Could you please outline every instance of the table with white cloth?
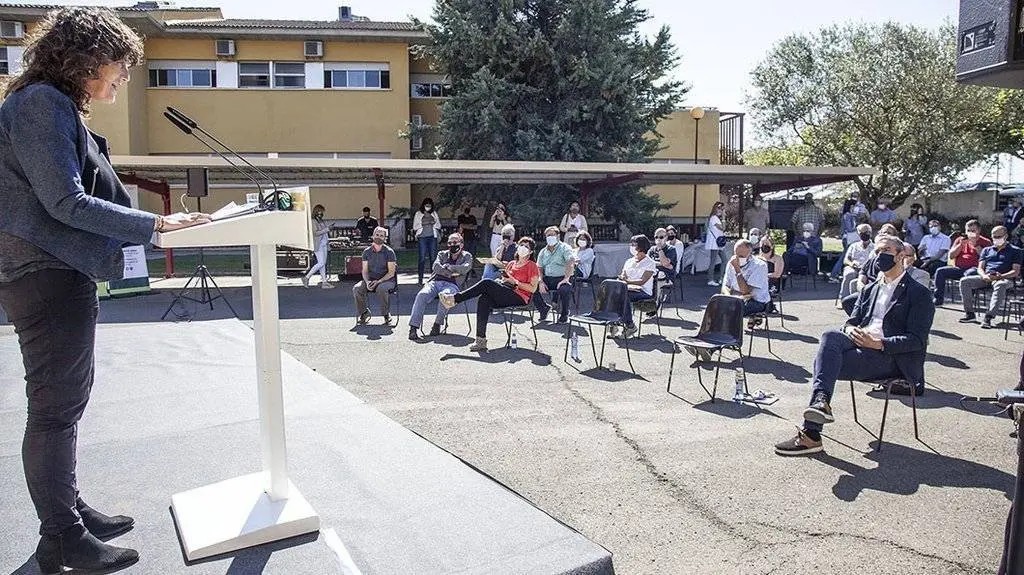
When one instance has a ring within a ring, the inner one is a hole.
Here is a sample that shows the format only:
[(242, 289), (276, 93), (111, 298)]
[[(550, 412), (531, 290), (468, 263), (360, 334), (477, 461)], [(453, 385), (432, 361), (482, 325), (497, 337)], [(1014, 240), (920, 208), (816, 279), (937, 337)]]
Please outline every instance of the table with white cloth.
[[(602, 243), (594, 246), (595, 254), (595, 261), (593, 271), (594, 277), (607, 278), (615, 278), (621, 273), (624, 262), (631, 256), (629, 249), (630, 243)], [(684, 270), (691, 266), (694, 268), (693, 273), (703, 272), (707, 270), (711, 257), (701, 242), (694, 242), (684, 249), (681, 265)], [(724, 248), (728, 257), (732, 257), (735, 241), (730, 240)]]

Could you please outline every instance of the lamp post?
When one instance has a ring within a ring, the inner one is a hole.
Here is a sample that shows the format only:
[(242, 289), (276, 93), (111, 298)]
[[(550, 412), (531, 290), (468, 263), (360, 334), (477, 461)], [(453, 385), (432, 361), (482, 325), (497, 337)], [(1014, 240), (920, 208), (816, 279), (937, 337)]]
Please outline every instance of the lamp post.
[[(705, 113), (702, 107), (692, 107), (690, 111), (690, 116), (695, 120), (694, 137), (694, 153), (693, 162), (695, 166), (698, 161), (699, 121), (704, 117)], [(691, 241), (694, 241), (698, 235), (698, 226), (696, 217), (697, 199), (697, 184), (695, 181), (693, 188), (691, 231)]]

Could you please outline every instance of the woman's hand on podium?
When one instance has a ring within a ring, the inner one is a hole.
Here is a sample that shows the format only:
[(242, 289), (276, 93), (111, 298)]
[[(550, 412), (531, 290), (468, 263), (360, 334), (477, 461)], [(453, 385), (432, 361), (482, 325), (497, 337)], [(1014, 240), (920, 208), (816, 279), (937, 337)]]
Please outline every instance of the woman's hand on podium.
[(169, 232), (211, 222), (211, 218), (209, 214), (195, 212), (193, 213), (178, 213), (165, 216), (158, 216), (156, 227), (156, 231), (161, 232)]

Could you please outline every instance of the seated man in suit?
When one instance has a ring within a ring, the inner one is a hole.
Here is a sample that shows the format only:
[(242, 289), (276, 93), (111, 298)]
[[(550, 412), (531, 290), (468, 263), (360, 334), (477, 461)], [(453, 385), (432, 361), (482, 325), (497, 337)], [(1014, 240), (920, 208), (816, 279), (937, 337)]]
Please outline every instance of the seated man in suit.
[[(837, 379), (848, 379), (864, 381), (888, 378), (902, 378), (915, 387), (914, 392), (918, 395), (924, 394), (924, 363), (928, 338), (935, 312), (934, 303), (929, 290), (905, 273), (904, 243), (895, 236), (879, 236), (876, 240), (876, 259), (880, 274), (877, 280), (860, 292), (853, 314), (841, 329), (828, 330), (822, 336), (814, 366), (813, 389), (809, 407), (804, 411), (804, 427), (792, 438), (777, 444), (775, 450), (777, 454), (787, 456), (807, 455), (823, 451), (821, 433), (823, 425), (834, 421), (830, 405)], [(894, 385), (893, 394), (910, 394), (912, 388), (898, 389)]]
[(818, 258), (821, 254), (823, 249), (823, 243), (820, 237), (815, 234), (815, 229), (812, 223), (808, 222), (803, 225), (802, 236), (795, 239), (793, 244), (784, 255), (786, 268), (796, 275), (816, 275), (818, 271)]

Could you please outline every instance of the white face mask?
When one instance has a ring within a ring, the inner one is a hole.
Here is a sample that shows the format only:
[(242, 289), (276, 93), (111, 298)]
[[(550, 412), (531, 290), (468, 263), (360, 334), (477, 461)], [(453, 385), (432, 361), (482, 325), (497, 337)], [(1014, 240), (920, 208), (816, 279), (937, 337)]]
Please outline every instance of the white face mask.
[(1003, 246), (1006, 242), (1006, 238), (993, 238), (993, 244), (995, 247), (999, 247)]
[(660, 247), (664, 246), (666, 240), (659, 238), (655, 240), (658, 247)]
[(812, 232), (808, 231), (804, 231), (803, 233), (803, 237), (805, 238), (809, 238), (812, 236)]
[(516, 252), (519, 257), (524, 258), (530, 255), (531, 250), (528, 246), (524, 245), (519, 245)]
[(748, 262), (749, 258), (741, 257), (739, 257), (738, 260), (740, 267), (744, 267)]
[(634, 246), (630, 246), (630, 252), (631, 256), (636, 257), (638, 253), (638, 251), (636, 247)]
[(885, 210), (886, 208), (886, 204), (882, 203), (879, 203), (878, 205), (878, 209), (881, 210)]
[(969, 231), (968, 233), (967, 231), (967, 237), (970, 239), (975, 239), (979, 236), (978, 232), (973, 232)]
[(555, 236), (546, 236), (545, 240), (548, 246), (555, 246), (558, 242), (558, 238)]
[(760, 236), (756, 234), (749, 236), (749, 242), (750, 240), (751, 244), (757, 245), (759, 243), (760, 237)]
[(578, 243), (579, 248), (582, 249), (586, 248), (588, 246), (588, 242), (585, 240), (580, 240)]
[(939, 234), (940, 232), (940, 228), (938, 227), (934, 227), (934, 226), (929, 228), (929, 232), (934, 236)]
[(424, 207), (424, 211), (427, 213), (431, 212), (433, 208), (429, 205), (425, 206)]

